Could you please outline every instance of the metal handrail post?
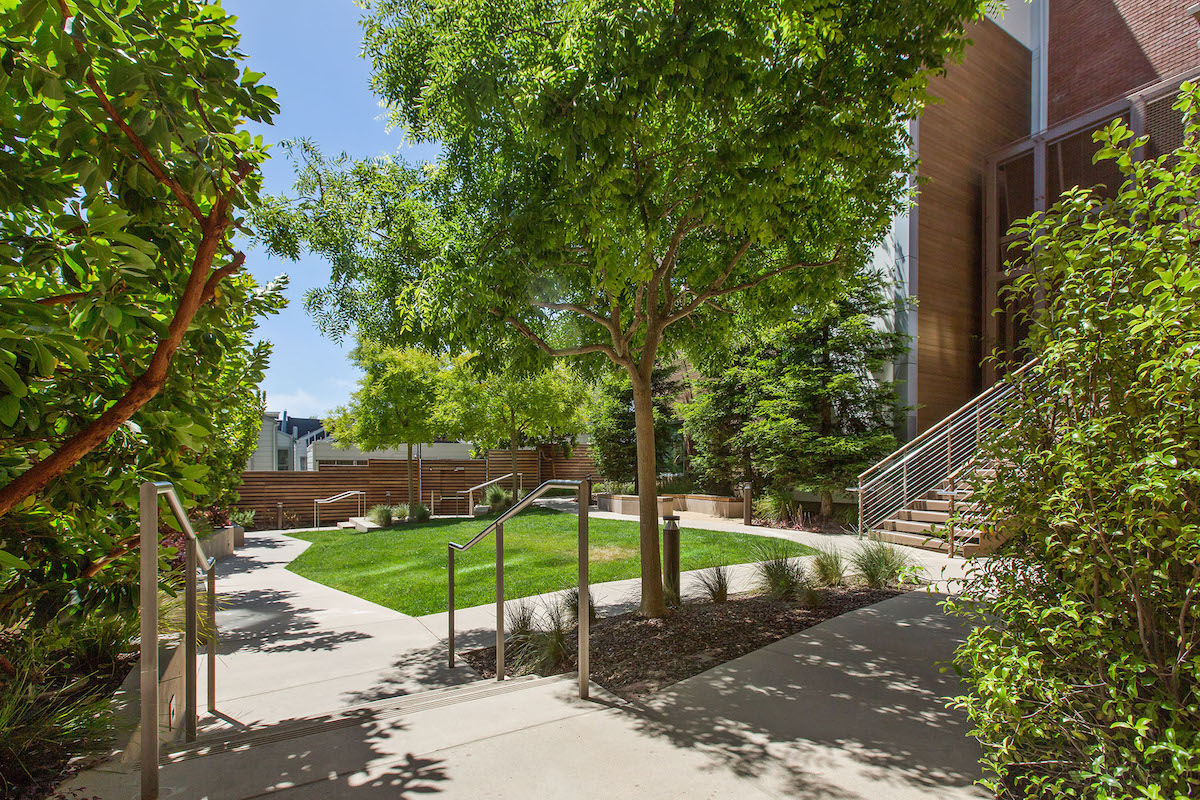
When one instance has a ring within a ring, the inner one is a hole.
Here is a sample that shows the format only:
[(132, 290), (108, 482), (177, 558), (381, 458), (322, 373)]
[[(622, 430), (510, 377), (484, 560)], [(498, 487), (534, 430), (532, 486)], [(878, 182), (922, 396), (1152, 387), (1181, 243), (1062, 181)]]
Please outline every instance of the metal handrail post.
[(157, 800), (159, 792), (158, 777), (159, 746), (158, 725), (159, 674), (157, 637), (158, 633), (158, 534), (158, 489), (152, 482), (143, 482), (139, 493), (140, 515), (140, 600), (141, 610), (140, 643), (141, 747), (141, 800)]
[(448, 631), (449, 667), (454, 669), (455, 665), (455, 553), (453, 546), (448, 546)]
[(497, 525), (495, 538), (496, 546), (496, 637), (496, 681), (503, 681), (505, 677), (504, 621), (504, 560), (503, 523)]
[(184, 640), (185, 670), (184, 679), (185, 689), (184, 712), (185, 736), (187, 741), (195, 741), (197, 726), (197, 638), (198, 622), (197, 605), (198, 597), (196, 576), (197, 562), (194, 544), (185, 540), (185, 572), (185, 635)]
[(590, 678), (590, 612), (588, 500), (590, 492), (589, 481), (585, 481), (580, 484), (577, 497), (578, 515), (578, 608), (577, 612), (578, 626), (578, 650), (577, 654), (578, 666), (579, 695), (581, 699), (588, 699)]
[(207, 658), (207, 709), (211, 714), (216, 712), (215, 694), (216, 690), (216, 669), (218, 634), (216, 619), (216, 604), (217, 600), (216, 587), (216, 571), (214, 565), (207, 570), (208, 608)]

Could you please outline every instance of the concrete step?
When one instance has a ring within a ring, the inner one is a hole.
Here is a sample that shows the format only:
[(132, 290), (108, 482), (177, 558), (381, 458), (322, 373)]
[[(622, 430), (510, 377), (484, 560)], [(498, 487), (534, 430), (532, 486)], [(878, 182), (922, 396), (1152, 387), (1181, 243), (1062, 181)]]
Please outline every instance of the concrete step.
[(349, 521), (350, 526), (359, 532), (364, 533), (381, 529), (382, 526), (365, 517), (351, 517)]
[[(881, 529), (872, 531), (873, 538), (891, 543), (950, 554), (950, 546), (947, 541), (936, 536), (924, 535), (914, 533)], [(983, 551), (978, 542), (971, 540), (959, 540), (956, 536), (955, 556), (970, 557), (979, 554)]]
[[(881, 525), (882, 529), (892, 531), (926, 535), (942, 538), (948, 535), (946, 526), (931, 522), (927, 522), (893, 518), (882, 521)], [(955, 532), (956, 539), (971, 539), (980, 537), (977, 529), (956, 527)]]
[(915, 508), (909, 508), (907, 509), (902, 509), (896, 512), (896, 519), (921, 522), (946, 523), (949, 519), (950, 515), (948, 511), (930, 510)]
[[(948, 499), (939, 499), (926, 498), (913, 501), (911, 505), (912, 509), (927, 511), (946, 512), (951, 512), (951, 501)], [(953, 510), (957, 513), (961, 513), (974, 511), (978, 509), (978, 503), (967, 501), (956, 500)]]
[(343, 522), (338, 522), (336, 528), (345, 530), (348, 529), (352, 530), (355, 529), (354, 523), (350, 521), (345, 521)]

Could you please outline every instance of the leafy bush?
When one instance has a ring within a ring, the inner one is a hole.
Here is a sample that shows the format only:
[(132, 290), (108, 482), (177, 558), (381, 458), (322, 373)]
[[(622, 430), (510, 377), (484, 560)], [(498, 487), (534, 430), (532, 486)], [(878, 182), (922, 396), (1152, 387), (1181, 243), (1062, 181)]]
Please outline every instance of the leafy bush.
[(367, 513), (367, 517), (371, 522), (384, 527), (390, 526), (393, 522), (393, 507), (385, 504), (379, 504), (371, 508)]
[(915, 561), (906, 552), (885, 542), (876, 540), (861, 541), (851, 556), (850, 562), (858, 576), (868, 587), (878, 589), (896, 587), (913, 577), (919, 568)]
[[(567, 589), (562, 593), (560, 602), (563, 612), (573, 625), (578, 625), (579, 588), (575, 586)], [(588, 604), (589, 622), (596, 622), (597, 616), (593, 593), (589, 591)]]
[(976, 625), (955, 658), (971, 690), (957, 700), (973, 720), (991, 790), (1018, 797), (1195, 798), (1200, 779), (1200, 613), (1196, 600), (1200, 574), (1200, 264), (1200, 158), (1196, 87), (1187, 85), (1175, 108), (1186, 115), (1186, 143), (1173, 154), (1136, 164), (1133, 147), (1144, 145), (1118, 120), (1097, 134), (1101, 158), (1115, 159), (1125, 181), (1117, 193), (1070, 190), (1043, 217), (1026, 220), (1016, 227), (1032, 243), (1028, 277), (1018, 282), (1018, 302), (1040, 295), (1045, 304), (1033, 320), (1028, 347), (1038, 359), (987, 449), (997, 465), (995, 478), (977, 489), (987, 529), (1011, 535), (1000, 554), (976, 566), (955, 609)]
[(411, 506), (411, 519), (413, 522), (420, 523), (428, 522), (432, 516), (429, 508), (423, 504), (419, 503), (414, 506)]
[(819, 548), (812, 561), (812, 572), (814, 582), (820, 586), (838, 587), (844, 583), (847, 566), (846, 558), (836, 547), (827, 546)]
[(802, 563), (798, 559), (796, 548), (784, 540), (771, 540), (759, 547), (757, 555), (759, 562), (756, 566), (758, 571), (759, 587), (769, 598), (777, 600), (798, 601), (806, 605), (816, 604), (817, 598), (811, 586), (809, 577)]
[(256, 509), (235, 509), (230, 512), (230, 519), (233, 524), (240, 526), (248, 530), (254, 528), (256, 513)]
[(792, 498), (792, 493), (788, 491), (771, 490), (754, 498), (753, 505), (754, 516), (771, 523), (788, 523), (794, 520), (800, 513), (800, 502)]
[(595, 485), (594, 490), (596, 493), (619, 494), (630, 495), (635, 493), (635, 487), (633, 481), (626, 481), (604, 480)]
[(727, 601), (729, 584), (729, 575), (727, 567), (719, 565), (705, 569), (696, 574), (695, 579), (696, 585), (704, 596), (712, 603), (723, 603)]

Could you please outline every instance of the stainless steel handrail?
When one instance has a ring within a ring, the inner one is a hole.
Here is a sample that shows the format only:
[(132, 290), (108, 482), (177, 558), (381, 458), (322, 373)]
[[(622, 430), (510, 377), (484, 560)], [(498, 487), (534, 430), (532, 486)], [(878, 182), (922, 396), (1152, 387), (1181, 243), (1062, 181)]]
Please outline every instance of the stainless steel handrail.
[(553, 479), (544, 482), (500, 515), (465, 544), (448, 542), (448, 659), (450, 668), (455, 667), (455, 553), (469, 550), (494, 531), (496, 535), (496, 679), (501, 682), (505, 677), (504, 632), (504, 564), (503, 525), (530, 505), (549, 490), (558, 487), (573, 487), (577, 489), (578, 516), (578, 664), (578, 691), (581, 699), (587, 699), (589, 694), (590, 666), (590, 629), (588, 563), (588, 502), (590, 498), (590, 480)]
[(955, 553), (955, 527), (959, 520), (957, 502), (960, 486), (970, 482), (970, 473), (982, 466), (977, 455), (985, 437), (1003, 423), (1003, 412), (1013, 401), (1013, 395), (1019, 385), (1026, 382), (1030, 371), (1038, 362), (1034, 359), (1024, 364), (1007, 377), (966, 403), (913, 440), (858, 475), (857, 499), (860, 530), (870, 530), (881, 521), (939, 485), (947, 484), (951, 522), (947, 526), (951, 555)]
[(140, 742), (141, 774), (141, 797), (145, 800), (157, 800), (159, 793), (159, 694), (158, 615), (159, 520), (158, 499), (164, 495), (185, 536), (185, 615), (185, 735), (188, 741), (195, 741), (198, 715), (197, 706), (196, 656), (198, 623), (196, 575), (202, 563), (207, 576), (209, 633), (207, 644), (208, 710), (215, 713), (216, 623), (216, 594), (215, 559), (206, 557), (185, 510), (170, 482), (142, 482), (139, 495), (140, 533), (140, 595), (141, 617), (140, 644), (140, 687), (141, 719)]
[(333, 503), (354, 496), (358, 496), (359, 514), (361, 516), (365, 515), (365, 502), (366, 492), (359, 490), (350, 490), (327, 498), (314, 500), (314, 527), (320, 527), (319, 512), (320, 505)]
[[(461, 491), (457, 494), (468, 496), (468, 514), (473, 513), (474, 505), (473, 496), (475, 492), (506, 479), (515, 477), (513, 472), (506, 474)], [(518, 472), (515, 475), (517, 482), (518, 491), (520, 491), (523, 474)]]

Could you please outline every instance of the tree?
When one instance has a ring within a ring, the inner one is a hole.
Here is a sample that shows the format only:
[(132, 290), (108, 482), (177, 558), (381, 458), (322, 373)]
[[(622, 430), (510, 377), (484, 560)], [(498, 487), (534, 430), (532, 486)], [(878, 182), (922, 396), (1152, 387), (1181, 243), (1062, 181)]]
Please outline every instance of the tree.
[[(637, 457), (637, 445), (632, 385), (627, 373), (611, 371), (601, 378), (595, 389), (588, 427), (589, 439), (600, 475), (613, 480), (638, 482)], [(673, 371), (657, 368), (652, 377), (652, 389), (656, 451), (655, 462), (661, 465), (668, 456), (675, 425), (675, 400), (681, 391), (682, 383), (673, 377)]]
[(907, 338), (878, 326), (894, 309), (894, 303), (881, 287), (882, 278), (865, 270), (854, 276), (836, 297), (800, 308), (794, 320), (765, 330), (748, 319), (740, 348), (710, 357), (704, 376), (697, 382), (697, 399), (684, 411), (689, 433), (698, 450), (695, 462), (710, 480), (731, 484), (735, 475), (748, 475), (750, 468), (773, 488), (789, 493), (798, 485), (816, 492), (821, 498), (821, 515), (832, 516), (834, 495), (852, 483), (860, 471), (895, 448), (898, 399), (891, 382), (878, 379), (875, 374), (907, 352)]
[(347, 406), (335, 408), (325, 422), (326, 428), (338, 443), (354, 445), (365, 451), (407, 446), (407, 493), (410, 519), (419, 500), (415, 491), (412, 450), (413, 445), (433, 441), (442, 431), (438, 420), (439, 396), (445, 376), (445, 365), (439, 357), (423, 350), (386, 347), (364, 339), (350, 355), (365, 373)]
[(1095, 134), (1101, 159), (1115, 160), (1123, 179), (1118, 192), (1071, 189), (1047, 212), (1016, 223), (1013, 230), (1026, 244), (1028, 274), (1017, 282), (1018, 297), (1036, 308), (1027, 345), (1038, 360), (1021, 382), (985, 451), (996, 476), (974, 485), (983, 516), (968, 522), (1010, 536), (999, 555), (977, 564), (954, 608), (971, 620), (974, 629), (955, 657), (970, 690), (957, 700), (970, 715), (982, 747), (989, 788), (1013, 797), (1187, 797), (1200, 783), (1200, 607), (1200, 391), (1200, 209), (1200, 121), (1197, 88), (1187, 84), (1175, 108), (1187, 117), (1184, 145), (1174, 153), (1135, 164), (1146, 137), (1136, 137), (1120, 119)]
[(234, 306), (248, 303), (254, 284), (236, 279), (245, 257), (229, 244), (241, 211), (257, 193), (265, 147), (241, 128), (246, 118), (266, 122), (277, 109), (272, 89), (258, 84), (259, 74), (239, 71), (238, 35), (220, 6), (152, 0), (140, 3), (25, 0), (0, 9), (0, 30), (4, 31), (0, 86), (7, 100), (0, 112), (0, 257), (11, 266), (0, 278), (6, 335), (0, 354), (0, 381), (8, 392), (0, 403), (0, 423), (6, 427), (6, 459), (0, 473), (0, 517), (30, 502), (121, 429), (168, 385), (173, 359), (185, 348), (214, 348), (212, 331)]
[(562, 444), (573, 440), (582, 431), (585, 394), (582, 382), (562, 365), (553, 365), (538, 372), (528, 373), (516, 370), (500, 373), (480, 374), (469, 356), (457, 360), (446, 384), (443, 412), (457, 434), (484, 451), (505, 447), (509, 449), (514, 494), (518, 486), (518, 449), (521, 444), (550, 443)]
[[(443, 143), (441, 165), (421, 170), (376, 162), (342, 165), (303, 153), (299, 203), (271, 208), (280, 229), (270, 237), (282, 252), (302, 241), (334, 263), (332, 285), (308, 299), (329, 331), (348, 325), (380, 325), (379, 336), (481, 350), (513, 334), (553, 357), (603, 356), (628, 373), (633, 387), (640, 485), (642, 613), (663, 614), (654, 479), (656, 471), (651, 379), (655, 367), (689, 337), (712, 336), (714, 321), (733, 304), (778, 312), (829, 287), (884, 229), (903, 198), (907, 156), (906, 121), (919, 111), (928, 75), (961, 49), (964, 20), (979, 12), (979, 0), (895, 4), (822, 2), (802, 8), (708, 0), (683, 4), (660, 0), (636, 6), (611, 0), (542, 4), (472, 0), (375, 0), (367, 4), (365, 51), (374, 63), (374, 86), (412, 137)], [(351, 210), (360, 216), (348, 230), (342, 223)]]

